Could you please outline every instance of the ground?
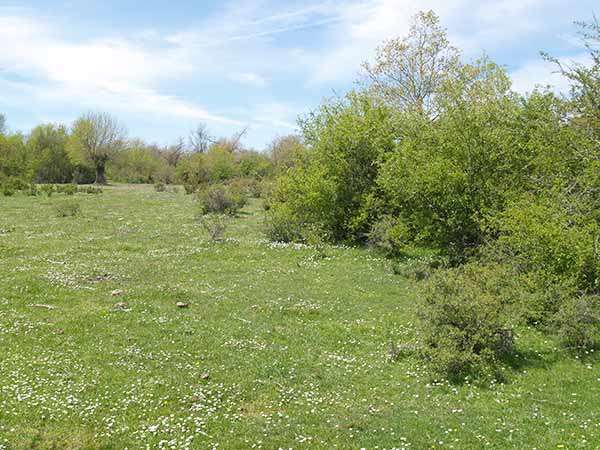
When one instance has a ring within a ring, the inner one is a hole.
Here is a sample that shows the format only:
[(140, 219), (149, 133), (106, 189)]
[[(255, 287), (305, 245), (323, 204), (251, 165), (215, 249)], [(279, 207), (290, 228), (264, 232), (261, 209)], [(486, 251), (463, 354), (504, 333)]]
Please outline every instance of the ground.
[[(394, 274), (386, 260), (367, 249), (328, 247), (325, 259), (309, 247), (268, 243), (261, 234), (262, 211), (256, 199), (232, 222), (225, 241), (213, 244), (196, 221), (193, 197), (180, 192), (154, 192), (151, 186), (120, 186), (106, 187), (103, 194), (0, 197), (0, 449), (275, 448), (519, 448), (600, 448), (600, 372), (597, 357), (576, 358), (562, 351), (557, 343), (526, 329), (518, 332), (523, 361), (510, 370), (506, 383), (482, 386), (469, 383), (455, 386), (433, 380), (417, 356), (409, 353), (394, 362), (388, 356), (388, 342), (413, 343), (419, 298), (417, 282)], [(59, 217), (65, 202), (77, 202), (81, 211), (74, 216)]]

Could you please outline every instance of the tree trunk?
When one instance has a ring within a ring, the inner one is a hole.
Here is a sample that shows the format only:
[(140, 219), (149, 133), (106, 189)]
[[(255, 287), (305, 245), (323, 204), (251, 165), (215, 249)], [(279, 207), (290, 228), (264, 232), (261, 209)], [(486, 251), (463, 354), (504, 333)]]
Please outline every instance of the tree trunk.
[(105, 185), (107, 182), (105, 174), (105, 163), (104, 161), (100, 161), (96, 163), (96, 175), (95, 184)]

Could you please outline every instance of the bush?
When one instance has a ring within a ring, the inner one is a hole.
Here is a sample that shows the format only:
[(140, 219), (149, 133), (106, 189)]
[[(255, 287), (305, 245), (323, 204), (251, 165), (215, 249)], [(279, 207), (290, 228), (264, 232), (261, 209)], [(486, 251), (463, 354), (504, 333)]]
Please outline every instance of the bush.
[(508, 271), (500, 266), (483, 267), (470, 265), (466, 265), (459, 268), (437, 272), (431, 277), (424, 290), (424, 296), (419, 315), (422, 335), (424, 339), (423, 353), (434, 373), (453, 381), (464, 380), (465, 376), (484, 377), (499, 377), (502, 358), (513, 352), (513, 308), (518, 295)]
[(55, 205), (55, 211), (58, 217), (71, 217), (75, 216), (79, 214), (81, 210), (79, 203), (75, 201), (69, 200), (65, 200)]
[(96, 174), (94, 168), (84, 165), (79, 164), (74, 166), (73, 171), (73, 183), (78, 184), (93, 184), (96, 178)]
[(54, 190), (58, 193), (63, 193), (67, 195), (73, 195), (78, 192), (77, 186), (72, 184), (68, 184), (64, 185), (56, 185)]
[(55, 186), (51, 184), (45, 184), (40, 186), (40, 191), (45, 194), (49, 197), (51, 197), (56, 190)]
[(84, 187), (78, 187), (77, 190), (78, 193), (93, 194), (102, 194), (104, 190), (100, 187), (94, 186), (86, 186)]
[(2, 192), (4, 196), (12, 196), (15, 194), (15, 190), (11, 187), (7, 185), (3, 185), (5, 186), (2, 186)]
[(197, 189), (197, 186), (192, 184), (185, 184), (183, 185), (185, 193), (189, 195), (195, 193)]
[(239, 178), (230, 182), (229, 185), (233, 190), (243, 193), (246, 197), (257, 198), (261, 197), (261, 183), (257, 179), (251, 178)]
[(303, 224), (289, 209), (289, 206), (280, 203), (277, 208), (267, 208), (266, 216), (264, 224), (264, 233), (269, 240), (275, 242), (292, 242), (302, 240), (303, 232), (302, 234)]
[(36, 184), (32, 183), (32, 185), (31, 183), (26, 191), (25, 190), (26, 195), (31, 196), (36, 196), (39, 194), (39, 190)]
[(560, 308), (555, 317), (554, 322), (558, 334), (565, 346), (582, 350), (590, 349), (596, 347), (598, 332), (598, 326), (600, 323), (600, 305), (599, 298), (594, 296), (576, 296), (561, 304)]
[(154, 190), (157, 192), (165, 192), (167, 189), (165, 183), (161, 181), (157, 181), (159, 182), (154, 183)]
[(246, 205), (247, 199), (243, 193), (228, 186), (222, 185), (212, 185), (198, 193), (198, 201), (199, 201), (202, 214), (217, 213), (234, 215)]
[(216, 242), (221, 241), (230, 221), (230, 217), (225, 214), (217, 214), (213, 213), (200, 216), (198, 220), (203, 229), (207, 232), (209, 236), (211, 241)]
[(576, 202), (566, 199), (539, 196), (535, 198), (526, 197), (512, 204), (494, 219), (494, 231), (499, 237), (493, 245), (495, 253), (517, 268), (520, 273), (535, 272), (538, 278), (561, 284), (571, 284), (584, 291), (595, 293), (600, 290), (600, 249), (598, 243), (600, 236), (600, 229), (595, 221), (577, 211)]
[(368, 236), (369, 245), (382, 251), (389, 256), (399, 256), (403, 251), (410, 238), (409, 228), (399, 219), (389, 216), (385, 216), (372, 226)]
[(394, 274), (419, 281), (428, 279), (435, 270), (445, 268), (449, 265), (447, 260), (445, 258), (434, 256), (423, 256), (419, 257), (414, 257), (391, 260), (391, 267)]

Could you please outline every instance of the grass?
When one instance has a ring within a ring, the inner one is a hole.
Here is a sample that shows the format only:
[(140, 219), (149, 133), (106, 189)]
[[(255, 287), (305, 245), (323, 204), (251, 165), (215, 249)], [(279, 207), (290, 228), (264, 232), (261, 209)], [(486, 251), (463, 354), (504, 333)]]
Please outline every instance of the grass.
[[(391, 362), (387, 354), (390, 339), (397, 343), (415, 342), (416, 281), (394, 274), (385, 260), (365, 249), (327, 248), (327, 258), (318, 257), (312, 248), (267, 243), (260, 233), (262, 214), (256, 200), (232, 223), (224, 241), (213, 243), (194, 219), (196, 212), (192, 198), (181, 193), (157, 192), (150, 186), (112, 186), (101, 195), (75, 194), (81, 210), (77, 216), (58, 217), (55, 208), (63, 195), (30, 197), (19, 194), (0, 198), (0, 449), (245, 448), (600, 448), (600, 373), (595, 355), (580, 360), (562, 352), (556, 343), (528, 329), (520, 331), (521, 355), (506, 384), (453, 386), (432, 380), (415, 355)], [(177, 308), (176, 302), (189, 303), (188, 308)]]

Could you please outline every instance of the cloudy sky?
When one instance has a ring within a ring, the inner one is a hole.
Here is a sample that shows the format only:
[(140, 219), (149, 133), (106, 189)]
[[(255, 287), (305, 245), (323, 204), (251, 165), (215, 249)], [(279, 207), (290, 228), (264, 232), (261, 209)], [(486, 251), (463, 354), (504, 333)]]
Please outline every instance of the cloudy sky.
[(229, 135), (248, 125), (247, 144), (260, 149), (275, 136), (294, 132), (296, 117), (313, 109), (322, 99), (347, 90), (358, 77), (361, 62), (372, 57), (374, 49), (386, 38), (405, 35), (411, 16), (419, 10), (433, 9), (441, 18), (453, 42), (469, 61), (485, 52), (511, 72), (516, 90), (530, 91), (536, 83), (553, 84), (558, 91), (565, 85), (539, 57), (539, 50), (545, 50), (565, 60), (582, 61), (585, 55), (571, 22), (588, 19), (600, 11), (594, 0), (358, 0), (342, 1), (314, 0), (294, 1), (245, 0), (217, 1), (188, 0), (164, 1), (158, 0), (0, 1), (0, 111), (7, 116), (9, 128), (26, 132), (38, 122), (71, 122), (79, 113), (90, 110), (109, 110), (126, 124), (130, 135), (165, 145), (187, 135), (197, 122), (205, 122), (215, 135)]

